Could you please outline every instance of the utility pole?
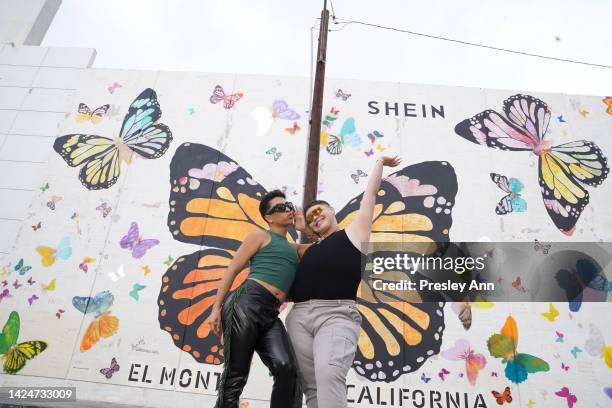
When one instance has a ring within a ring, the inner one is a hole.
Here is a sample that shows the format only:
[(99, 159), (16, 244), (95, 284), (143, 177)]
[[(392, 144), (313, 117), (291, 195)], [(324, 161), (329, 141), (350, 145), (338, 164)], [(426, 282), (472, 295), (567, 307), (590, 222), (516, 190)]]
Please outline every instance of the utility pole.
[[(310, 115), (310, 131), (308, 144), (304, 194), (303, 197), (303, 208), (317, 197), (320, 141), (325, 72), (329, 12), (326, 7), (327, 0), (324, 0), (323, 9), (321, 13), (321, 21), (319, 34), (313, 97)], [(302, 241), (306, 242), (307, 237), (302, 237)]]

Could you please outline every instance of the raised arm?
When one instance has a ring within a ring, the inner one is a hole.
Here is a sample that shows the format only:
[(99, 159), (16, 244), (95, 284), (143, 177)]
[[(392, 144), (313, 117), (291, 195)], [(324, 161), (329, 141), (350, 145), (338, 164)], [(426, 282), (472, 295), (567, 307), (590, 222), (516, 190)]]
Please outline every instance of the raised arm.
[(397, 156), (393, 157), (383, 156), (377, 160), (369, 176), (367, 185), (362, 197), (357, 215), (351, 224), (346, 227), (346, 232), (353, 245), (359, 248), (363, 242), (368, 241), (370, 235), (377, 194), (380, 187), (384, 166), (395, 167), (401, 163), (401, 159)]
[(236, 276), (253, 255), (259, 250), (266, 237), (266, 232), (261, 230), (250, 233), (245, 239), (238, 249), (235, 255), (224, 273), (217, 292), (210, 318), (210, 324), (214, 333), (221, 337), (221, 313), (224, 302)]

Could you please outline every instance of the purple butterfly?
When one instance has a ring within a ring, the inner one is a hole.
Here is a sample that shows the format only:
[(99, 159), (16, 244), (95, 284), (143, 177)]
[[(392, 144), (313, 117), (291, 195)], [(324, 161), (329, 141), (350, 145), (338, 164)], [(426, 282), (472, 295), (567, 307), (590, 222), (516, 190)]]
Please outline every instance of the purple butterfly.
[(32, 305), (34, 301), (39, 299), (39, 297), (35, 294), (33, 294), (29, 299), (28, 297), (28, 302), (30, 306)]
[(112, 378), (114, 372), (118, 372), (120, 368), (120, 367), (117, 363), (117, 359), (113, 357), (111, 361), (111, 365), (110, 368), (106, 368), (100, 369), (100, 372), (108, 379)]
[(145, 255), (146, 251), (159, 244), (159, 240), (155, 239), (143, 239), (141, 238), (138, 225), (133, 221), (127, 234), (121, 240), (119, 245), (123, 248), (132, 250), (132, 258), (140, 258)]
[(277, 100), (273, 102), (272, 109), (272, 114), (274, 118), (284, 119), (289, 120), (296, 120), (300, 118), (300, 115), (294, 110), (289, 108), (287, 102), (283, 100)]

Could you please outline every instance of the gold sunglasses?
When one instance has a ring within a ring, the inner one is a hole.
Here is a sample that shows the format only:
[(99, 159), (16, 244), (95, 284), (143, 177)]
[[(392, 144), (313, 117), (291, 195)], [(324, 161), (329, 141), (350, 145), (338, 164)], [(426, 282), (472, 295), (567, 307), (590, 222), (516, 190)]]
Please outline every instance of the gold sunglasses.
[(323, 208), (319, 206), (317, 206), (305, 217), (306, 223), (309, 225), (313, 222), (315, 218), (321, 214), (323, 210)]

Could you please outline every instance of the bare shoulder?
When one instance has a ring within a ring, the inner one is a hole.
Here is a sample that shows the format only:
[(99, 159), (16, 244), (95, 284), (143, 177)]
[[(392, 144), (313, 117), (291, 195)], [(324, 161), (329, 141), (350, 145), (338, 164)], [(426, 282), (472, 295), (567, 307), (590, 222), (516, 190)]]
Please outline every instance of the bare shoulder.
[(267, 231), (265, 230), (259, 229), (257, 230), (252, 232), (247, 235), (244, 241), (246, 243), (252, 243), (252, 244), (265, 242), (269, 236)]

